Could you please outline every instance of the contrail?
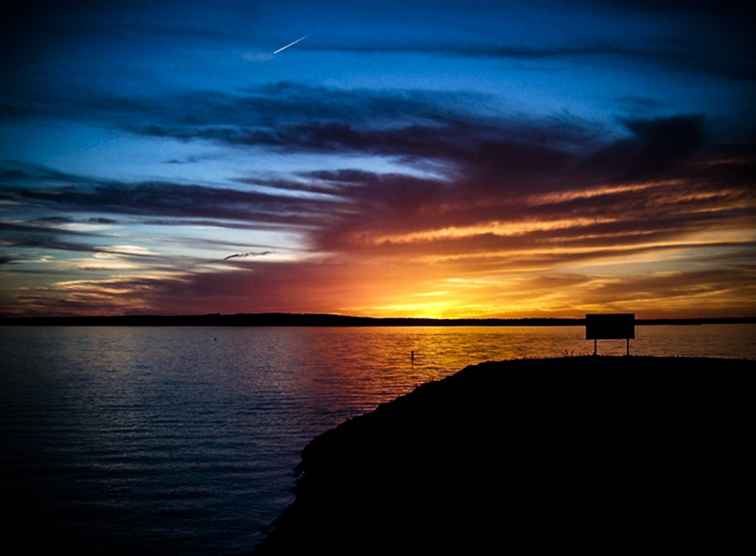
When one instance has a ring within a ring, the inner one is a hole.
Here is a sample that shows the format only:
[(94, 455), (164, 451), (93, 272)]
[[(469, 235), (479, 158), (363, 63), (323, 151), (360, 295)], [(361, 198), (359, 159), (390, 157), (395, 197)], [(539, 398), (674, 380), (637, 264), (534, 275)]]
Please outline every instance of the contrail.
[(273, 253), (270, 251), (265, 251), (261, 252), (250, 252), (233, 254), (228, 256), (223, 259), (224, 262), (233, 258), (240, 258), (256, 256), (262, 256), (267, 255)]
[(281, 47), (273, 52), (273, 54), (277, 54), (297, 44), (307, 38), (308, 38), (308, 35), (305, 35), (292, 42)]

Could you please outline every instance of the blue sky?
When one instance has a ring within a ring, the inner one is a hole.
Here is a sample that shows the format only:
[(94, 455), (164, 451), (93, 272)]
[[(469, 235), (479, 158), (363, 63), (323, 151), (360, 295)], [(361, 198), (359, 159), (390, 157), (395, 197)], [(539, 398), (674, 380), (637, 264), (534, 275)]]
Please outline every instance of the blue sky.
[[(13, 2), (3, 38), (3, 91), (0, 95), (0, 262), (0, 308), (13, 314), (290, 310), (445, 316), (467, 315), (578, 314), (586, 310), (628, 307), (674, 315), (752, 313), (753, 268), (747, 263), (753, 251), (754, 69), (752, 23), (742, 12), (719, 3), (645, 2), (199, 2)], [(517, 292), (532, 283), (533, 305), (523, 304)], [(555, 282), (583, 292), (576, 296), (551, 292)], [(274, 50), (304, 35), (308, 38), (277, 55)], [(730, 270), (727, 281), (715, 277), (722, 264)], [(222, 259), (237, 252), (253, 253), (230, 262)]]

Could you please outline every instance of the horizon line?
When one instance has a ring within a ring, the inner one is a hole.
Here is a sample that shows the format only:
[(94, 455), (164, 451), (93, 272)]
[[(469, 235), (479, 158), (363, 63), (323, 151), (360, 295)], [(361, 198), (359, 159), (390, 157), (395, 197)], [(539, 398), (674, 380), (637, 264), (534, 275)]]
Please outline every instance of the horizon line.
[[(49, 324), (76, 325), (118, 323), (129, 326), (167, 325), (174, 326), (189, 325), (284, 326), (362, 326), (370, 325), (383, 326), (422, 325), (458, 326), (463, 325), (496, 326), (519, 325), (546, 325), (579, 326), (585, 324), (585, 317), (548, 317), (538, 316), (516, 317), (407, 317), (401, 316), (383, 317), (350, 315), (334, 313), (255, 312), (250, 313), (153, 314), (85, 315), (0, 315), (0, 325), (40, 325)], [(635, 318), (635, 325), (672, 324), (756, 324), (756, 315), (743, 316)]]

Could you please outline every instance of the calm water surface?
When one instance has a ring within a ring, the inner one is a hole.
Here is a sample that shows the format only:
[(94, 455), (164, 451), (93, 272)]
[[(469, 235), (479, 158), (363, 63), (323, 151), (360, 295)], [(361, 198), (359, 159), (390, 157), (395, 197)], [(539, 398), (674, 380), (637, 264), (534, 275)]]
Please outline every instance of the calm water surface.
[[(126, 545), (132, 543), (172, 552), (228, 554), (248, 551), (258, 542), (265, 528), (291, 500), (292, 471), (305, 444), (318, 433), (430, 380), (441, 378), (467, 365), (485, 360), (590, 353), (592, 344), (583, 340), (583, 327), (426, 328), (206, 328), (41, 327), (37, 328), (0, 328), (0, 432), (3, 438), (1, 487), (34, 496), (66, 527), (80, 530), (90, 537)], [(633, 354), (743, 357), (756, 359), (756, 325), (638, 327)], [(601, 353), (624, 353), (624, 342), (600, 343)], [(416, 351), (415, 366), (410, 365), (409, 351)]]

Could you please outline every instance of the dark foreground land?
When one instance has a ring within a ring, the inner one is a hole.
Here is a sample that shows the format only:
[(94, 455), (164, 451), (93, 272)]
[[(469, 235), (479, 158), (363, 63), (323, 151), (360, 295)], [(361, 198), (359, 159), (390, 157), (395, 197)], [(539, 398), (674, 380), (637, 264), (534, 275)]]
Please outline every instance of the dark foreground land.
[(685, 548), (728, 550), (752, 544), (745, 536), (751, 525), (750, 510), (753, 500), (753, 390), (749, 381), (754, 362), (714, 359), (629, 357), (580, 357), (479, 364), (438, 382), (428, 383), (364, 416), (352, 419), (313, 440), (303, 452), (295, 500), (273, 527), (257, 554), (408, 553), (458, 552), (469, 553), (568, 551), (601, 553), (667, 551)]

